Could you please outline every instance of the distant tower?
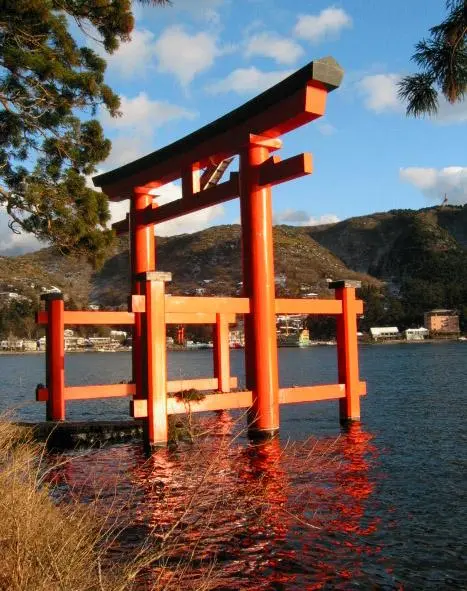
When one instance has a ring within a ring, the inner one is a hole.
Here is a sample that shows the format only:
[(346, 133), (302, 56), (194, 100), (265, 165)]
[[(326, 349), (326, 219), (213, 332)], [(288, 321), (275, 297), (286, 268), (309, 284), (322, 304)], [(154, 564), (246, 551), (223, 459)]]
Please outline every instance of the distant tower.
[(445, 192), (443, 200), (441, 205), (444, 206), (448, 204), (448, 198), (446, 193)]

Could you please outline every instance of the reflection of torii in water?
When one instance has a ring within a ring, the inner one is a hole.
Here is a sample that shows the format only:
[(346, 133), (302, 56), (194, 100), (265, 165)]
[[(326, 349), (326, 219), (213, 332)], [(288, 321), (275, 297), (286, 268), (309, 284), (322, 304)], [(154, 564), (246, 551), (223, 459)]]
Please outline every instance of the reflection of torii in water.
[(446, 193), (445, 192), (444, 196), (441, 206), (444, 206), (448, 204), (448, 198)]

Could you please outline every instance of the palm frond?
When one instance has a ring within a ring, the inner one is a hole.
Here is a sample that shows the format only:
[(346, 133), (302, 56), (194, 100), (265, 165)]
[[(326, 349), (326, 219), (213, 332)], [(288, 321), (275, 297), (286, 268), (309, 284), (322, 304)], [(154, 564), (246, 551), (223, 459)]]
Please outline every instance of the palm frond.
[(406, 112), (408, 116), (420, 117), (425, 114), (432, 115), (436, 114), (438, 109), (438, 94), (434, 84), (435, 80), (431, 75), (425, 73), (421, 74), (416, 74), (404, 77), (399, 84), (398, 96), (402, 101), (406, 103)]
[(399, 96), (407, 102), (407, 114), (417, 116), (436, 113), (438, 106), (438, 91), (451, 103), (461, 102), (467, 94), (467, 0), (447, 0), (446, 5), (448, 10), (448, 14), (443, 22), (430, 29), (430, 38), (421, 40), (416, 46), (412, 59), (418, 66), (420, 73), (405, 77), (399, 85)]

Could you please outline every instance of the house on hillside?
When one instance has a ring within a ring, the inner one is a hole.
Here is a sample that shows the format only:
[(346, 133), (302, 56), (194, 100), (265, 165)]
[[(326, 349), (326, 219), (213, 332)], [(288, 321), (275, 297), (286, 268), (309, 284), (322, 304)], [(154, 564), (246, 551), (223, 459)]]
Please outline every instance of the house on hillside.
[(456, 336), (460, 333), (459, 320), (459, 315), (456, 310), (442, 309), (435, 309), (425, 313), (424, 318), (424, 322), (425, 328), (429, 331), (431, 336), (439, 337), (448, 336)]
[(371, 327), (370, 332), (371, 336), (374, 341), (387, 341), (400, 339), (401, 335), (397, 327)]
[(0, 303), (9, 303), (13, 301), (20, 301), (29, 300), (26, 296), (19, 294), (15, 292), (0, 292)]

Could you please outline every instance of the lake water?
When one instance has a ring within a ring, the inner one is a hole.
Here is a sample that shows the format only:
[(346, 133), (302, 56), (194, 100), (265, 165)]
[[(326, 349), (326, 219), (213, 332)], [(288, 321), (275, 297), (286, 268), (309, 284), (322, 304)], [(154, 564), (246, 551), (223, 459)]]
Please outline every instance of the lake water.
[[(147, 528), (151, 524), (168, 524), (180, 515), (190, 495), (199, 494), (203, 473), (215, 466), (216, 487), (203, 493), (216, 502), (208, 525), (205, 514), (187, 535), (187, 546), (201, 536), (196, 555), (208, 559), (217, 556), (218, 589), (286, 590), (339, 589), (467, 589), (466, 558), (467, 522), (466, 483), (467, 343), (361, 346), (361, 377), (368, 383), (368, 395), (362, 399), (362, 423), (347, 432), (339, 430), (336, 401), (281, 407), (281, 439), (256, 450), (241, 435), (229, 446), (222, 434), (237, 433), (239, 424), (225, 416), (206, 419), (215, 434), (200, 446), (160, 451), (147, 463), (138, 444), (128, 444), (77, 454), (67, 469), (67, 485), (78, 485), (84, 498), (97, 485), (105, 489), (118, 473), (120, 502), (131, 492), (137, 520)], [(23, 420), (44, 420), (44, 404), (33, 402), (35, 384), (45, 381), (43, 355), (0, 355), (0, 410), (14, 409)], [(280, 349), (281, 386), (336, 382), (336, 348), (316, 347), (308, 349)], [(69, 354), (66, 359), (66, 384), (116, 383), (131, 376), (129, 353), (100, 354)], [(68, 419), (128, 419), (128, 400), (115, 400), (67, 403)], [(212, 374), (211, 351), (170, 352), (169, 377), (206, 377)], [(243, 380), (243, 351), (231, 351), (232, 373)], [(200, 565), (193, 570), (193, 578), (203, 569)]]

